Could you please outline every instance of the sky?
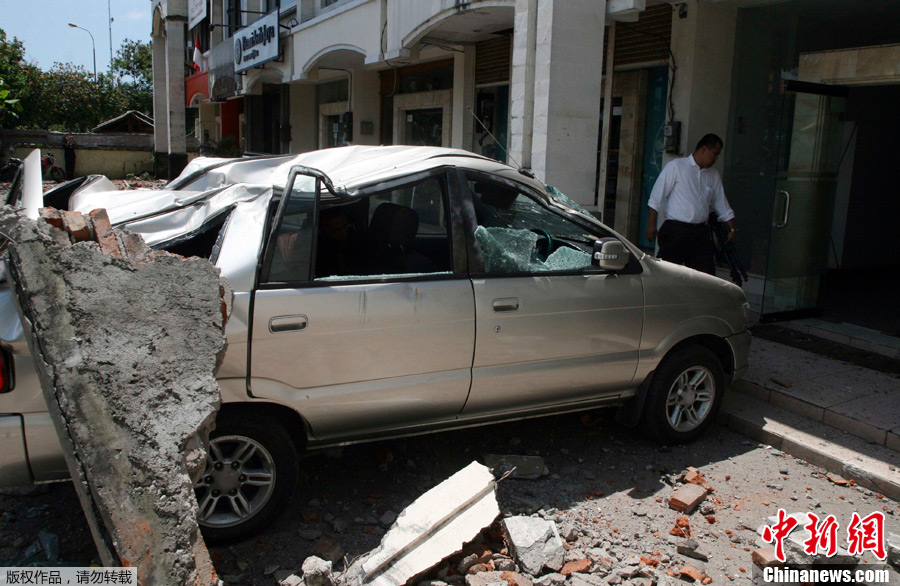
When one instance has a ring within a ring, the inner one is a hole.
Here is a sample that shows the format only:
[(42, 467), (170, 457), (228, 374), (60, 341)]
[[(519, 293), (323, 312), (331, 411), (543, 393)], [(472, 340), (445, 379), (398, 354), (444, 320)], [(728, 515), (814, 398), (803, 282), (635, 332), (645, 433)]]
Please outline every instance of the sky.
[(0, 29), (4, 30), (8, 38), (16, 37), (25, 44), (26, 60), (45, 70), (49, 70), (55, 62), (70, 62), (84, 67), (89, 73), (93, 72), (92, 44), (89, 34), (83, 30), (69, 27), (69, 22), (89, 30), (93, 36), (96, 47), (96, 66), (99, 74), (108, 71), (110, 59), (110, 11), (112, 16), (112, 52), (114, 56), (124, 40), (128, 39), (149, 42), (151, 37), (151, 0), (26, 0), (17, 2), (13, 0), (0, 0), (0, 15)]

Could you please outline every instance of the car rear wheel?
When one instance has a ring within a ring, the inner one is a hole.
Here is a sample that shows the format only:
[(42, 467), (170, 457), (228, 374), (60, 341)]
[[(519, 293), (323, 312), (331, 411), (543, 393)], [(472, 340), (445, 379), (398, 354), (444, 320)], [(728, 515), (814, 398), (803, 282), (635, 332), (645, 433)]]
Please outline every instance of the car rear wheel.
[(210, 435), (209, 452), (204, 472), (194, 486), (199, 508), (198, 521), (205, 539), (211, 543), (224, 542), (245, 538), (267, 526), (292, 496), (299, 472), (297, 451), (288, 433), (275, 421), (265, 421), (252, 417), (240, 419), (225, 413), (217, 417), (216, 428)]
[(681, 443), (693, 440), (702, 434), (713, 421), (721, 403), (724, 390), (724, 372), (717, 356), (705, 347), (693, 345), (680, 349), (664, 359), (654, 375), (648, 394), (644, 417), (647, 430), (658, 440), (665, 443)]

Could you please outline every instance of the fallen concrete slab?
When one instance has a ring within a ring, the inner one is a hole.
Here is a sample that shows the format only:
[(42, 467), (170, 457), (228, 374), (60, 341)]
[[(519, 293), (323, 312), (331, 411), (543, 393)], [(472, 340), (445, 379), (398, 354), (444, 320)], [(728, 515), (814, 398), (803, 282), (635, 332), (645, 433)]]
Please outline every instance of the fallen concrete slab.
[(187, 259), (147, 248), (139, 236), (112, 229), (104, 210), (92, 212), (89, 218), (76, 213), (44, 209), (37, 223), (8, 207), (0, 208), (0, 230), (9, 237), (9, 267), (30, 348), (74, 484), (105, 566), (136, 566), (140, 584), (217, 584), (216, 576), (196, 521), (197, 505), (192, 486), (191, 471), (201, 472), (205, 457), (203, 446), (221, 400), (214, 376), (217, 362), (225, 349), (224, 324), (231, 301), (231, 289), (206, 259)]
[(338, 579), (337, 583), (354, 586), (400, 586), (431, 568), (447, 557), (459, 551), (466, 542), (472, 540), (481, 530), (490, 525), (499, 514), (499, 506), (496, 498), (494, 477), (486, 467), (476, 462), (472, 463), (420, 497), (400, 513), (395, 523), (385, 535), (379, 547), (353, 562)]
[(537, 577), (543, 573), (545, 568), (558, 573), (563, 567), (565, 552), (564, 545), (554, 522), (538, 518), (519, 516), (505, 519), (503, 525), (510, 544), (510, 552), (513, 557), (526, 572)]

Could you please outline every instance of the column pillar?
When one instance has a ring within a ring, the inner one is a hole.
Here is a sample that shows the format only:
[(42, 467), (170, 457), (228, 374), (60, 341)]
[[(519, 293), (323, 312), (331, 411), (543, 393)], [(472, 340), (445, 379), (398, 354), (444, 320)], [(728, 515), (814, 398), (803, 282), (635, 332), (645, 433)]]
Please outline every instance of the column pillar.
[(535, 80), (535, 51), (537, 27), (538, 0), (517, 0), (515, 7), (510, 96), (509, 163), (527, 168), (532, 166), (531, 154), (532, 148)]
[[(161, 19), (154, 24), (152, 42), (153, 109), (154, 125), (154, 169), (157, 176), (162, 177), (167, 175), (168, 132), (167, 113), (168, 90), (166, 76), (166, 50), (163, 24)], [(154, 14), (154, 20), (159, 18), (158, 14)]]
[[(380, 145), (380, 77), (378, 72), (362, 69), (353, 70), (352, 84), (353, 137), (352, 144), (359, 145)], [(368, 134), (363, 134), (363, 130), (367, 130)]]
[[(165, 52), (166, 58), (165, 67), (167, 96), (167, 107), (165, 123), (168, 128), (167, 142), (169, 163), (168, 168), (168, 179), (174, 179), (187, 164), (185, 125), (185, 57), (186, 43), (185, 36), (186, 16), (182, 13), (172, 14), (173, 4), (184, 4), (184, 2), (177, 3), (169, 1), (170, 11), (165, 20)], [(161, 120), (154, 123), (159, 124)]]
[(473, 114), (474, 110), (475, 90), (474, 84), (476, 52), (474, 46), (466, 46), (462, 52), (454, 53), (454, 73), (452, 107), (451, 138), (451, 147), (461, 149), (472, 150), (473, 132), (475, 121)]
[(538, 178), (555, 186), (582, 205), (593, 205), (596, 175), (601, 93), (603, 41), (606, 7), (606, 0), (538, 0), (537, 30), (535, 51), (533, 140), (531, 152), (531, 166)]

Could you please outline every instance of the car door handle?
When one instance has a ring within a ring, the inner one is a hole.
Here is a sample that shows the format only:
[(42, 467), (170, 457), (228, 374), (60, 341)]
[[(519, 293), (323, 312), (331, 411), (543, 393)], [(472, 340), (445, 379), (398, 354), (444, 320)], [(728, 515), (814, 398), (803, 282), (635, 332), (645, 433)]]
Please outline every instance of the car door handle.
[(307, 326), (308, 320), (306, 315), (293, 315), (291, 316), (280, 316), (274, 317), (269, 320), (269, 329), (271, 333), (279, 333), (291, 331), (299, 331), (304, 330)]
[(496, 312), (501, 312), (518, 311), (520, 303), (518, 298), (498, 298), (493, 301), (493, 310)]

